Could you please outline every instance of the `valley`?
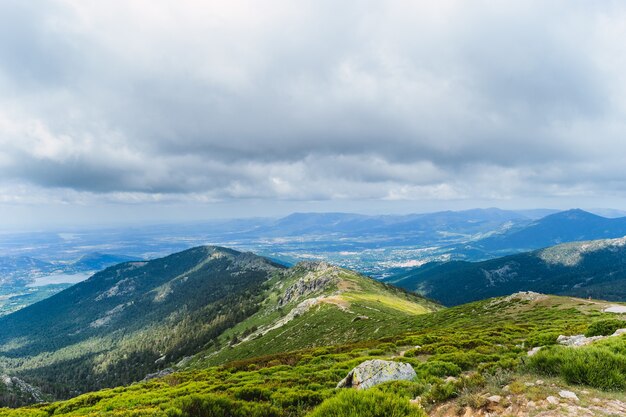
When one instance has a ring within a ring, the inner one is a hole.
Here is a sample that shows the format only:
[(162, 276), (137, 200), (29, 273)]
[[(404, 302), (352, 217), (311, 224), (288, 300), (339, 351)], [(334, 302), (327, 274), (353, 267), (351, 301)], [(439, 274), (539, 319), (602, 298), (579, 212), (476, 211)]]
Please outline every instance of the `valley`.
[[(0, 308), (0, 405), (15, 407), (0, 410), (0, 417), (69, 415), (136, 416), (198, 416), (319, 417), (344, 407), (363, 407), (362, 415), (434, 416), (507, 414), (557, 416), (563, 409), (572, 415), (609, 416), (600, 410), (626, 410), (626, 401), (614, 392), (626, 388), (626, 358), (623, 353), (626, 333), (612, 333), (626, 327), (626, 293), (622, 292), (626, 254), (620, 219), (606, 219), (576, 210), (556, 213), (535, 220), (492, 211), (436, 214), (425, 219), (384, 219), (384, 232), (376, 231), (381, 220), (332, 214), (335, 223), (314, 233), (317, 223), (330, 220), (325, 216), (298, 216), (276, 229), (274, 220), (238, 242), (234, 249), (216, 245), (185, 246), (220, 234), (186, 239), (163, 239), (163, 230), (134, 244), (118, 239), (105, 245), (118, 256), (89, 251), (69, 261), (54, 260), (59, 254), (80, 246), (96, 249), (75, 234), (61, 245), (50, 245), (46, 256), (32, 245), (29, 254), (6, 253)], [(381, 383), (365, 391), (336, 387), (351, 369), (372, 360), (382, 363), (400, 362), (415, 371), (415, 377)], [(578, 347), (563, 345), (566, 340), (588, 340), (582, 335), (597, 331), (586, 346)], [(593, 238), (523, 251), (544, 243), (571, 239), (580, 236)], [(542, 231), (543, 240), (522, 240), (526, 229)], [(516, 242), (495, 251), (490, 246), (494, 240)], [(395, 228), (407, 230), (400, 238), (384, 239)], [(173, 246), (185, 249), (162, 257), (157, 254)], [(263, 248), (260, 254), (239, 250), (248, 245)], [(417, 233), (415, 223), (423, 230), (418, 243), (407, 236)], [(567, 233), (552, 225), (566, 223)], [(459, 232), (439, 234), (441, 227)]]

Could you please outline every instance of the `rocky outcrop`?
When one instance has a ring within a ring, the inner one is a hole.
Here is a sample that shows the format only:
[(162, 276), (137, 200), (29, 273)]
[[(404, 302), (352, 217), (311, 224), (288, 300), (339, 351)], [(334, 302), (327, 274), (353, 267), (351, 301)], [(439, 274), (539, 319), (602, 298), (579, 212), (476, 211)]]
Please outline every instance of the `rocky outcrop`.
[(174, 373), (174, 369), (170, 368), (166, 368), (155, 373), (147, 374), (142, 381), (143, 382), (158, 378), (160, 378), (171, 374)]
[(366, 389), (385, 382), (400, 380), (412, 380), (417, 377), (416, 373), (410, 364), (405, 363), (381, 360), (376, 359), (365, 361), (350, 371), (346, 377), (337, 385), (337, 388), (345, 388)]
[(4, 390), (9, 392), (19, 398), (21, 398), (24, 403), (36, 403), (44, 401), (44, 397), (40, 389), (30, 384), (19, 378), (6, 375), (2, 375), (0, 378), (0, 383), (5, 386)]
[(322, 292), (339, 281), (338, 276), (338, 269), (331, 265), (323, 262), (315, 263), (308, 262), (304, 266), (302, 262), (296, 267), (309, 270), (304, 276), (286, 289), (278, 301), (278, 308), (283, 307), (291, 302), (318, 292)]
[(498, 298), (492, 301), (488, 304), (486, 304), (485, 308), (499, 306), (514, 301), (522, 301), (535, 302), (543, 300), (549, 297), (547, 295), (531, 291), (520, 291), (507, 296), (502, 298)]
[(583, 335), (574, 335), (570, 336), (560, 335), (557, 339), (557, 343), (566, 346), (570, 346), (574, 347), (583, 346), (587, 345), (598, 340), (601, 340), (610, 337), (614, 337), (626, 334), (626, 329), (617, 329), (612, 335), (608, 336), (597, 336), (587, 337)]
[(582, 335), (574, 335), (570, 336), (560, 335), (557, 339), (557, 343), (566, 346), (571, 346), (575, 347), (579, 346), (583, 346), (604, 338), (604, 336), (599, 336), (587, 337), (581, 334)]

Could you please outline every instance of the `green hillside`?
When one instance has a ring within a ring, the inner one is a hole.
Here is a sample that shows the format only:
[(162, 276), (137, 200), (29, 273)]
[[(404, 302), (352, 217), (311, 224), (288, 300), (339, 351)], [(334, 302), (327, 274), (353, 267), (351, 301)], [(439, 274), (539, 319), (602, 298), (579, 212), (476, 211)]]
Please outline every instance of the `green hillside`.
[[(218, 247), (199, 247), (153, 261), (124, 263), (107, 269), (57, 295), (0, 319), (0, 373), (19, 378), (41, 389), (45, 395), (55, 398), (66, 398), (86, 391), (139, 381), (148, 374), (191, 362), (197, 366), (222, 363), (228, 360), (309, 347), (343, 343), (394, 334), (407, 329), (411, 317), (438, 309), (437, 305), (420, 297), (325, 263), (303, 263), (289, 269), (258, 256)], [(9, 404), (19, 403), (21, 398), (13, 398)]]
[[(484, 397), (494, 392), (508, 397), (507, 401), (532, 398), (533, 406), (545, 407), (546, 415), (561, 415), (558, 407), (547, 402), (546, 398), (565, 388), (577, 391), (583, 400), (576, 406), (587, 407), (593, 397), (600, 404), (584, 415), (606, 415), (597, 410), (621, 397), (588, 386), (581, 390), (571, 381), (552, 377), (540, 366), (544, 360), (532, 361), (526, 353), (532, 346), (554, 345), (557, 335), (583, 333), (594, 323), (620, 316), (603, 312), (608, 303), (570, 298), (521, 293), (505, 298), (487, 300), (413, 317), (410, 330), (398, 335), (356, 343), (306, 349), (231, 362), (224, 365), (182, 371), (143, 383), (85, 394), (66, 401), (0, 412), (2, 417), (35, 416), (234, 416), (363, 416), (384, 415), (397, 416), (449, 415), (446, 410), (478, 410), (475, 415), (492, 410)], [(363, 392), (334, 388), (351, 368), (372, 357), (411, 363), (419, 376), (413, 381), (389, 382)], [(582, 370), (593, 372), (597, 362), (590, 361), (580, 364)], [(545, 380), (540, 386), (530, 382), (540, 377)], [(586, 350), (568, 348), (573, 355)], [(351, 414), (341, 413), (345, 408), (352, 409)], [(621, 336), (615, 340), (623, 344), (626, 340)], [(553, 355), (554, 350), (546, 349), (546, 355)], [(623, 390), (626, 385), (613, 388)]]
[(626, 238), (611, 239), (568, 243), (540, 250), (513, 255), (481, 262), (473, 262), (455, 261), (443, 263), (432, 263), (391, 276), (385, 281), (412, 291), (415, 291), (449, 306), (456, 305), (486, 298), (505, 295), (518, 291), (533, 291), (552, 294), (569, 295), (586, 298), (590, 297), (618, 301), (626, 301)]
[(416, 316), (438, 310), (440, 305), (400, 289), (376, 281), (351, 271), (322, 262), (301, 262), (273, 282), (259, 311), (220, 336), (216, 345), (197, 355), (193, 362), (195, 366), (214, 365), (228, 361), (309, 347), (335, 345), (397, 334), (410, 328)]

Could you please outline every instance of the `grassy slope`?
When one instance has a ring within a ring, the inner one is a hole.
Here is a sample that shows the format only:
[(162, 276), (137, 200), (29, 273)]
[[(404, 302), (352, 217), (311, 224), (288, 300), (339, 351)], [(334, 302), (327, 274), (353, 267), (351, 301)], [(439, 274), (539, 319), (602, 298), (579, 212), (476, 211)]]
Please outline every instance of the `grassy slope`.
[[(409, 330), (416, 316), (438, 310), (440, 306), (424, 298), (384, 284), (351, 271), (322, 263), (302, 263), (290, 270), (285, 276), (275, 280), (260, 310), (254, 315), (223, 334), (216, 348), (209, 349), (198, 354), (193, 362), (195, 367), (220, 364), (228, 361), (310, 347), (334, 345), (393, 335)], [(327, 287), (296, 298), (278, 309), (278, 301), (288, 288), (300, 281), (310, 282), (328, 276), (336, 278)], [(307, 310), (295, 315), (293, 319), (266, 333), (262, 330), (273, 327), (277, 321), (286, 316), (302, 302), (314, 298), (319, 301)], [(236, 335), (244, 335), (254, 328), (259, 330), (246, 338), (242, 336), (243, 342), (230, 346), (229, 342)]]
[[(303, 263), (291, 269), (279, 268), (263, 258), (222, 248), (200, 247), (147, 263), (125, 264), (108, 269), (52, 298), (0, 320), (0, 326), (5, 325), (0, 338), (0, 372), (21, 377), (56, 398), (66, 398), (77, 393), (141, 380), (145, 375), (176, 364), (184, 357), (200, 352), (192, 363), (197, 367), (220, 364), (231, 360), (310, 347), (339, 344), (396, 334), (408, 328), (409, 318), (441, 308), (424, 298), (381, 283), (353, 272), (323, 263)], [(308, 310), (304, 309), (297, 315), (292, 313), (303, 301), (316, 299)], [(286, 299), (290, 289), (299, 285), (305, 289)], [(101, 326), (92, 326), (104, 317), (112, 319)], [(307, 291), (303, 283), (312, 287)]]
[[(68, 401), (15, 410), (0, 411), (1, 417), (66, 415), (137, 416), (216, 416), (227, 409), (232, 416), (304, 416), (325, 400), (334, 397), (341, 391), (333, 387), (352, 367), (371, 357), (389, 358), (411, 363), (418, 373), (418, 381), (387, 384), (373, 389), (386, 395), (408, 399), (421, 395), (422, 403), (427, 409), (475, 387), (484, 386), (489, 379), (497, 378), (500, 371), (522, 369), (528, 347), (554, 342), (558, 334), (577, 334), (585, 331), (589, 324), (610, 315), (602, 312), (608, 303), (596, 301), (550, 296), (532, 300), (514, 297), (476, 302), (420, 316), (413, 316), (409, 330), (403, 334), (358, 344), (316, 348), (249, 359), (220, 366), (182, 372), (144, 383), (86, 394)], [(444, 382), (446, 376), (460, 376), (456, 382)]]

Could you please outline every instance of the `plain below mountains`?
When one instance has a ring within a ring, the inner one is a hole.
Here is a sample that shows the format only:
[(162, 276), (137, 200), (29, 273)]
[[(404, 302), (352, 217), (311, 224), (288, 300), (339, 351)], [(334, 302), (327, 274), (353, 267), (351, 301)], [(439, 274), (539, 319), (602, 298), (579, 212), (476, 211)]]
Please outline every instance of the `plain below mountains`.
[(389, 277), (386, 281), (393, 284), (434, 299), (445, 305), (457, 305), (476, 300), (510, 294), (517, 291), (535, 291), (544, 293), (619, 301), (626, 301), (626, 238), (619, 238), (567, 243), (539, 250), (478, 262), (454, 261), (442, 263), (430, 263)]
[(322, 262), (305, 262), (289, 268), (255, 255), (218, 247), (202, 246), (150, 261), (132, 261), (111, 267), (49, 298), (0, 319), (0, 373), (25, 381), (52, 398), (68, 397), (87, 390), (139, 381), (148, 374), (188, 362), (217, 364), (234, 359), (294, 349), (343, 343), (391, 335), (408, 328), (413, 317), (440, 309), (438, 305), (419, 296), (360, 275)]

